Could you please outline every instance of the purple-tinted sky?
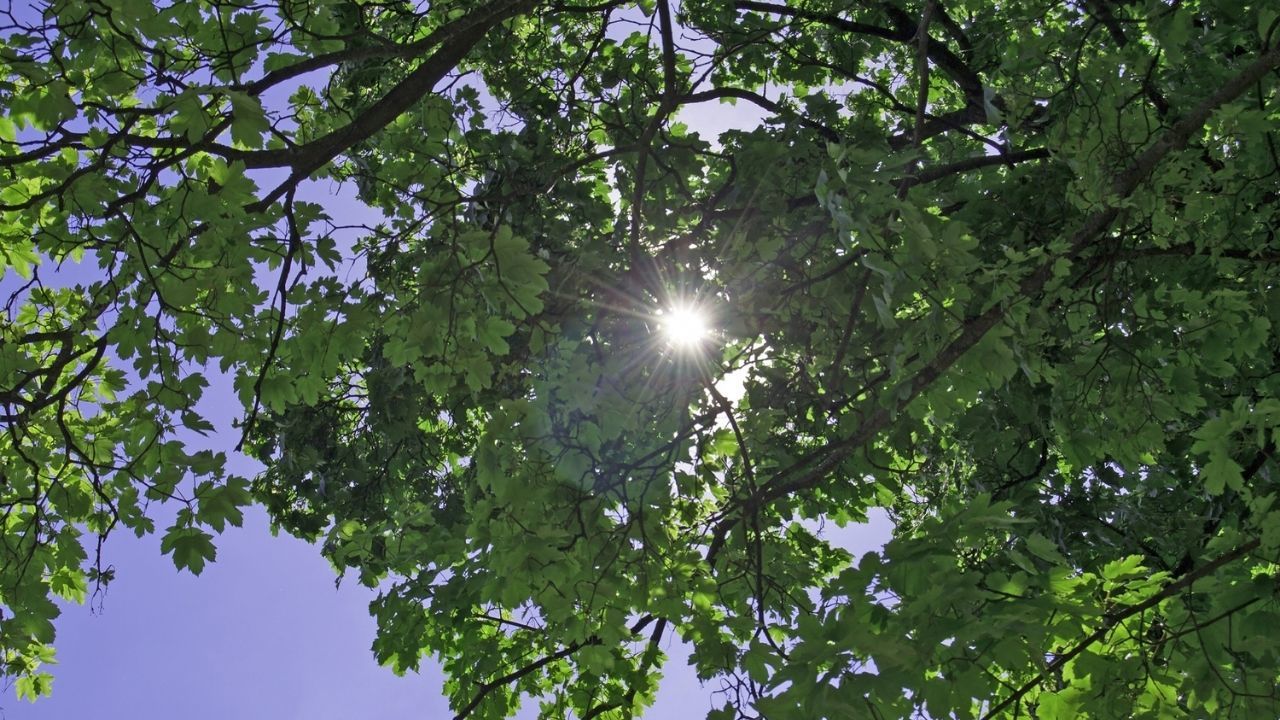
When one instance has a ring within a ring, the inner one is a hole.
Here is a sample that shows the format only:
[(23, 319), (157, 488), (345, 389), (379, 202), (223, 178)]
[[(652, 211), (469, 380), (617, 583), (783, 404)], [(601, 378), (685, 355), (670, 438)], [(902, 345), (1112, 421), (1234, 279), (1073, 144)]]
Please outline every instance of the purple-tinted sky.
[[(63, 604), (63, 615), (56, 621), (58, 664), (46, 669), (54, 674), (53, 695), (33, 705), (17, 700), (11, 689), (0, 696), (0, 718), (7, 720), (69, 720), (73, 718), (148, 720), (344, 720), (350, 718), (452, 718), (441, 692), (443, 679), (434, 663), (427, 661), (421, 674), (400, 677), (377, 665), (369, 648), (376, 629), (366, 607), (376, 593), (351, 580), (335, 589), (333, 572), (314, 546), (284, 535), (273, 537), (261, 510), (249, 511), (244, 528), (232, 528), (216, 539), (218, 558), (198, 577), (175, 571), (171, 559), (160, 554), (158, 534), (141, 539), (119, 531), (106, 544), (104, 562), (116, 568), (116, 578), (105, 595), (84, 606)], [(685, 662), (682, 646), (669, 640), (665, 647), (672, 657), (655, 706), (647, 718), (701, 718), (711, 708), (714, 685), (703, 688)], [(752, 105), (703, 104), (683, 109), (677, 118), (708, 138), (730, 128), (749, 128), (759, 123), (763, 113)], [(213, 438), (182, 438), (197, 445), (230, 452), (238, 437), (229, 424), (242, 411), (225, 378), (214, 380), (200, 408), (220, 430)], [(305, 199), (321, 203), (337, 223), (373, 222), (372, 212), (326, 182), (309, 185)], [(828, 538), (859, 556), (887, 540), (889, 524), (881, 516), (867, 526), (828, 529)], [(60, 279), (47, 267), (44, 278), (53, 283), (85, 281), (90, 268), (81, 265)], [(247, 460), (231, 457), (231, 470), (248, 476), (256, 469)], [(530, 704), (518, 717), (534, 718), (537, 704)], [(274, 186), (264, 175), (260, 183), (266, 188)]]
[[(72, 718), (183, 720), (337, 720), (351, 718), (452, 718), (441, 692), (443, 677), (429, 660), (421, 674), (400, 677), (377, 665), (369, 648), (376, 629), (366, 607), (376, 593), (351, 579), (335, 589), (333, 572), (316, 547), (286, 535), (271, 536), (264, 513), (254, 508), (242, 528), (231, 528), (217, 539), (218, 557), (199, 577), (177, 571), (159, 549), (159, 534), (137, 539), (125, 532), (115, 533), (105, 547), (105, 562), (116, 568), (116, 578), (104, 596), (85, 606), (65, 604), (57, 625), (58, 664), (48, 669), (54, 674), (53, 696), (32, 705), (17, 700), (11, 690), (0, 697), (3, 720), (65, 720)], [(701, 718), (711, 707), (715, 686), (702, 687), (684, 660), (686, 652), (671, 639), (664, 647), (672, 657), (655, 706), (645, 715), (652, 718)], [(183, 437), (194, 446), (227, 451), (231, 472), (252, 476), (257, 465), (231, 451), (239, 435), (229, 426), (242, 410), (226, 378), (214, 376), (199, 409), (220, 431), (209, 437)], [(826, 529), (828, 538), (859, 556), (885, 542), (890, 525), (882, 516), (868, 526)], [(342, 192), (321, 199), (322, 184), (313, 184), (309, 199), (323, 202), (330, 214), (348, 223), (368, 220), (369, 211)], [(518, 717), (534, 718), (537, 704), (529, 704)], [(158, 527), (170, 510), (156, 511)]]
[[(231, 529), (218, 540), (218, 559), (198, 577), (176, 573), (169, 558), (160, 556), (158, 536), (115, 535), (108, 545), (108, 557), (119, 573), (98, 609), (67, 604), (58, 623), (58, 663), (54, 668), (54, 695), (31, 705), (7, 692), (0, 702), (6, 720), (69, 720), (73, 718), (148, 720), (342, 720), (364, 718), (452, 718), (441, 692), (443, 678), (430, 661), (421, 674), (400, 677), (377, 665), (369, 648), (375, 629), (366, 607), (374, 592), (349, 581), (334, 589), (334, 575), (316, 548), (288, 536), (271, 537), (263, 514), (255, 510), (241, 529)], [(710, 707), (713, 687), (701, 688), (677, 645), (667, 644), (671, 656), (657, 705), (645, 715), (652, 718), (701, 718)], [(887, 524), (839, 530), (844, 545), (870, 549), (884, 540)], [(520, 716), (534, 717), (537, 706), (529, 706)]]
[(447, 710), (435, 673), (399, 678), (375, 663), (369, 647), (375, 628), (366, 608), (372, 592), (350, 582), (335, 590), (334, 575), (316, 549), (291, 537), (270, 537), (262, 513), (254, 512), (243, 529), (232, 529), (218, 539), (218, 559), (199, 577), (176, 573), (169, 558), (160, 556), (158, 535), (138, 540), (122, 534), (111, 539), (107, 555), (119, 574), (94, 615), (88, 607), (66, 606), (59, 621), (53, 696), (30, 706), (7, 696), (3, 702), (7, 719), (64, 720), (72, 718), (222, 720), (232, 718), (326, 719), (376, 717), (443, 717)]
[[(444, 680), (435, 662), (427, 660), (421, 673), (399, 677), (377, 664), (370, 649), (376, 627), (366, 608), (376, 593), (351, 579), (335, 587), (335, 575), (316, 547), (287, 535), (271, 536), (265, 514), (256, 508), (247, 513), (244, 528), (231, 528), (217, 539), (218, 557), (199, 577), (175, 571), (170, 558), (160, 555), (158, 534), (139, 539), (124, 531), (110, 537), (104, 559), (118, 570), (107, 593), (84, 607), (65, 603), (57, 625), (58, 664), (49, 669), (54, 675), (53, 696), (31, 705), (6, 692), (0, 699), (3, 720), (66, 720), (73, 718), (148, 720), (343, 720), (361, 718), (452, 718), (441, 691)], [(655, 706), (645, 715), (650, 718), (702, 718), (711, 707), (715, 683), (703, 688), (685, 661), (686, 653), (679, 643), (669, 639), (664, 647), (671, 657)], [(868, 526), (826, 527), (827, 538), (858, 556), (881, 545), (888, 537), (889, 522), (879, 515)], [(222, 429), (240, 410), (226, 378), (215, 378), (199, 409)], [(236, 434), (228, 430), (208, 438), (187, 438), (198, 445), (227, 449), (234, 445)], [(256, 463), (230, 453), (230, 471), (247, 475), (255, 471)], [(529, 703), (518, 718), (536, 717), (536, 703)]]

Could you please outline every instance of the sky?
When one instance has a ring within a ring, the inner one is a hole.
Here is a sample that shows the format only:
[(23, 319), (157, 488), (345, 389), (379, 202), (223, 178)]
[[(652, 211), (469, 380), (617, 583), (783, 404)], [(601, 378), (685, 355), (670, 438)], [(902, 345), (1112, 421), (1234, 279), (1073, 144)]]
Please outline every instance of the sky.
[[(17, 700), (11, 689), (0, 697), (0, 717), (4, 720), (66, 720), (70, 718), (197, 720), (336, 720), (354, 718), (450, 718), (442, 693), (443, 678), (430, 660), (421, 673), (399, 677), (377, 664), (370, 649), (376, 627), (366, 608), (376, 593), (351, 579), (335, 588), (335, 575), (316, 547), (288, 535), (272, 536), (264, 513), (256, 507), (247, 513), (244, 528), (231, 528), (216, 539), (218, 558), (198, 577), (176, 571), (170, 558), (160, 554), (158, 534), (138, 539), (125, 532), (113, 533), (105, 548), (105, 562), (116, 569), (116, 578), (105, 593), (84, 606), (63, 603), (63, 615), (56, 621), (58, 664), (47, 669), (54, 675), (53, 695), (33, 705)], [(703, 688), (685, 662), (683, 647), (670, 639), (664, 649), (671, 656), (656, 705), (644, 715), (648, 718), (699, 718), (712, 708), (714, 685)], [(242, 410), (223, 378), (210, 387), (201, 408), (220, 430), (209, 440), (187, 438), (228, 452), (232, 472), (252, 475), (252, 462), (231, 452), (238, 436), (229, 423)], [(888, 540), (889, 522), (881, 515), (868, 525), (826, 529), (828, 538), (859, 557)], [(530, 704), (517, 717), (534, 718), (537, 704)], [(326, 199), (331, 212), (345, 200), (339, 196)]]
[[(442, 692), (444, 679), (433, 659), (424, 660), (422, 672), (399, 677), (376, 662), (370, 647), (377, 628), (367, 608), (377, 593), (350, 578), (341, 585), (317, 546), (284, 534), (272, 535), (264, 511), (255, 507), (248, 510), (243, 528), (230, 527), (216, 539), (217, 557), (199, 577), (176, 571), (169, 557), (160, 555), (160, 534), (137, 538), (125, 531), (112, 534), (104, 547), (104, 562), (116, 569), (116, 578), (104, 592), (83, 606), (60, 601), (63, 613), (56, 622), (58, 663), (46, 669), (54, 675), (53, 694), (33, 705), (16, 699), (11, 689), (0, 696), (0, 720), (65, 720), (72, 718), (151, 720), (347, 720), (355, 718), (453, 718)], [(714, 681), (704, 688), (686, 662), (687, 648), (671, 637), (663, 644), (669, 660), (655, 705), (644, 714), (646, 718), (701, 718), (713, 707)], [(198, 408), (221, 432), (184, 440), (228, 452), (228, 472), (250, 476), (261, 466), (231, 451), (238, 436), (229, 425), (242, 412), (227, 378), (211, 373), (211, 386)], [(887, 542), (892, 524), (881, 512), (865, 525), (825, 526), (822, 534), (857, 557)], [(521, 709), (519, 720), (536, 718), (536, 701)], [(155, 513), (160, 528), (168, 510), (159, 507)], [(345, 202), (341, 193), (330, 202)]]
[[(452, 718), (441, 692), (443, 678), (434, 662), (427, 662), (421, 674), (399, 677), (376, 663), (369, 648), (376, 628), (366, 609), (375, 592), (350, 581), (335, 589), (334, 574), (316, 547), (285, 535), (271, 537), (264, 514), (256, 510), (248, 514), (244, 528), (232, 528), (217, 539), (218, 557), (199, 577), (176, 572), (169, 558), (160, 556), (158, 535), (139, 539), (118, 533), (108, 541), (107, 557), (118, 573), (105, 595), (86, 606), (66, 604), (57, 624), (58, 665), (52, 667), (54, 695), (31, 705), (8, 692), (0, 699), (4, 720), (66, 720), (77, 718), (148, 720), (347, 720), (355, 718)], [(713, 686), (702, 688), (683, 659), (683, 648), (669, 641), (665, 649), (672, 657), (655, 706), (646, 713), (646, 718), (700, 718), (710, 709)], [(857, 553), (876, 548), (887, 538), (888, 522), (880, 518), (867, 526), (849, 526), (832, 538)], [(537, 706), (530, 704), (519, 717), (533, 718)]]
[[(217, 558), (199, 577), (176, 571), (169, 557), (161, 555), (159, 533), (139, 539), (127, 532), (114, 532), (104, 548), (104, 561), (116, 569), (116, 578), (104, 592), (83, 606), (60, 601), (64, 613), (56, 622), (58, 663), (53, 667), (53, 695), (32, 705), (16, 699), (11, 690), (0, 696), (0, 717), (4, 720), (64, 720), (75, 718), (150, 720), (346, 720), (354, 718), (451, 718), (438, 665), (427, 658), (420, 673), (399, 677), (376, 662), (370, 648), (376, 629), (367, 607), (377, 594), (351, 578), (340, 584), (318, 547), (283, 533), (273, 536), (263, 510), (249, 508), (243, 528), (232, 527), (216, 538)], [(646, 712), (645, 718), (700, 718), (713, 707), (714, 682), (704, 688), (686, 662), (687, 648), (670, 638), (663, 647), (670, 658), (655, 705)], [(231, 451), (238, 436), (229, 426), (241, 411), (227, 377), (214, 376), (199, 409), (221, 432), (185, 440), (228, 452), (228, 472), (252, 476), (259, 464)], [(882, 513), (863, 526), (823, 527), (825, 537), (858, 557), (888, 540), (891, 524)], [(536, 718), (537, 702), (530, 702), (517, 717), (521, 720)], [(163, 527), (164, 508), (158, 509), (157, 525)]]
[[(376, 593), (353, 580), (335, 587), (335, 575), (316, 547), (286, 535), (272, 536), (264, 512), (253, 507), (242, 528), (230, 528), (216, 539), (217, 559), (198, 577), (176, 571), (170, 558), (160, 554), (158, 534), (139, 539), (123, 531), (113, 534), (104, 548), (104, 563), (114, 567), (117, 575), (106, 592), (82, 606), (62, 602), (63, 614), (56, 622), (57, 665), (45, 668), (54, 675), (53, 695), (33, 705), (16, 699), (11, 687), (0, 695), (0, 720), (66, 720), (73, 718), (149, 720), (344, 720), (352, 718), (450, 718), (438, 665), (427, 659), (421, 673), (399, 677), (377, 664), (370, 649), (376, 627), (366, 608)], [(700, 718), (711, 708), (715, 685), (702, 687), (685, 661), (686, 648), (670, 638), (663, 649), (670, 655), (656, 705), (645, 714), (647, 718)], [(214, 378), (199, 409), (220, 430), (209, 438), (182, 437), (191, 444), (228, 452), (230, 471), (251, 477), (257, 466), (232, 451), (238, 436), (230, 424), (242, 411), (227, 378)], [(718, 137), (725, 129), (754, 127), (763, 113), (747, 102), (733, 106), (710, 103), (683, 108), (676, 118), (707, 137)], [(858, 556), (886, 542), (891, 524), (879, 514), (868, 525), (826, 529), (827, 538)], [(320, 202), (332, 216), (348, 223), (371, 219), (370, 210), (358, 204), (349, 192), (325, 183), (310, 183), (304, 199)], [(536, 703), (528, 704), (518, 718), (535, 717)], [(84, 266), (61, 281), (83, 281)], [(47, 267), (45, 278), (59, 283)]]
[[(242, 528), (230, 528), (215, 540), (218, 558), (198, 577), (176, 571), (170, 558), (159, 553), (160, 534), (139, 539), (127, 532), (114, 532), (104, 548), (104, 562), (116, 569), (116, 577), (105, 593), (83, 606), (62, 602), (63, 614), (56, 622), (58, 663), (45, 669), (54, 675), (53, 695), (33, 705), (17, 699), (11, 688), (0, 695), (0, 720), (64, 720), (75, 718), (150, 720), (346, 720), (354, 718), (453, 718), (442, 692), (444, 680), (435, 661), (425, 660), (422, 672), (399, 677), (377, 664), (370, 648), (376, 629), (367, 607), (377, 594), (351, 578), (340, 586), (318, 547), (284, 534), (272, 536), (265, 513), (252, 507)], [(206, 368), (211, 384), (197, 408), (219, 430), (206, 437), (181, 435), (193, 449), (204, 447), (228, 453), (228, 472), (251, 477), (260, 466), (232, 450), (239, 435), (231, 423), (243, 412), (227, 377)], [(702, 718), (712, 707), (716, 682), (703, 688), (686, 662), (687, 649), (671, 638), (663, 647), (670, 658), (655, 706), (646, 711), (645, 718)], [(323, 181), (306, 185), (306, 199), (322, 203), (330, 215), (347, 223), (374, 221), (371, 210), (359, 204), (348, 190)], [(866, 526), (826, 527), (827, 538), (858, 556), (887, 542), (890, 524), (882, 514)], [(704, 106), (680, 119), (709, 134), (758, 122), (756, 114), (740, 108)], [(69, 268), (53, 282), (84, 282), (93, 275), (90, 267)], [(741, 378), (730, 378), (722, 390), (735, 396), (741, 392)], [(536, 702), (530, 702), (517, 717), (522, 720), (536, 717)], [(154, 508), (159, 529), (169, 510)]]
[[(66, 720), (73, 718), (148, 720), (345, 720), (377, 717), (391, 720), (453, 718), (442, 692), (444, 679), (433, 659), (424, 660), (422, 672), (399, 677), (376, 662), (370, 648), (376, 629), (366, 607), (377, 593), (350, 578), (341, 585), (318, 547), (282, 533), (273, 537), (263, 510), (249, 508), (243, 528), (230, 527), (216, 539), (217, 559), (198, 576), (176, 571), (170, 558), (160, 554), (158, 533), (139, 539), (126, 532), (113, 533), (104, 547), (104, 561), (116, 569), (116, 577), (107, 590), (84, 606), (60, 601), (64, 614), (56, 621), (58, 663), (46, 669), (54, 675), (53, 695), (34, 704), (17, 700), (11, 689), (0, 697), (0, 720)], [(663, 644), (669, 659), (655, 705), (644, 714), (646, 718), (702, 718), (712, 707), (716, 682), (703, 687), (686, 661), (687, 649), (674, 638)], [(228, 451), (228, 472), (252, 476), (259, 464), (231, 451), (238, 436), (229, 425), (242, 411), (230, 389), (230, 379), (211, 373), (211, 385), (198, 409), (221, 431), (204, 438), (186, 436), (189, 443)], [(892, 524), (879, 513), (867, 525), (825, 526), (822, 534), (857, 557), (887, 542)], [(522, 707), (518, 720), (536, 718), (536, 701)], [(340, 205), (348, 200), (341, 192), (329, 200)], [(163, 527), (164, 508), (159, 508), (157, 525)]]

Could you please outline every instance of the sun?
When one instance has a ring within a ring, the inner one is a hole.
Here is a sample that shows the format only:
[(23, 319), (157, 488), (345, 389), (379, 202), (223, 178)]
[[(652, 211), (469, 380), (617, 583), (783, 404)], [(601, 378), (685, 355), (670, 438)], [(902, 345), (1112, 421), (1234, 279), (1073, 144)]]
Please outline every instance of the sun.
[(677, 306), (659, 314), (659, 322), (662, 333), (672, 345), (683, 347), (694, 347), (707, 338), (710, 329), (706, 314), (691, 306)]

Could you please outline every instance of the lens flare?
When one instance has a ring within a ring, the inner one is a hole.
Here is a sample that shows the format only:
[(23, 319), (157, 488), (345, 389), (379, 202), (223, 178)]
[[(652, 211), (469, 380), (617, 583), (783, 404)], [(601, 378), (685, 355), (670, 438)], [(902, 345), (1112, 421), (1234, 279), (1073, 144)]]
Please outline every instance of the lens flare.
[(672, 345), (687, 347), (695, 346), (707, 337), (709, 329), (707, 317), (701, 312), (685, 305), (673, 308), (661, 315), (660, 324), (663, 333)]

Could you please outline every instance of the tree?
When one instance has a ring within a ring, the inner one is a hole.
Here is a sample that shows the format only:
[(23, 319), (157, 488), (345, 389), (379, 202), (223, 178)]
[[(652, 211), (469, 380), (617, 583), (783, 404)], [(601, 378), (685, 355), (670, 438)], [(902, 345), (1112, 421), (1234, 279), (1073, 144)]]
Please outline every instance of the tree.
[[(99, 549), (110, 531), (154, 532), (152, 502), (177, 508), (162, 547), (195, 574), (214, 558), (213, 535), (259, 502), (283, 530), (319, 541), (338, 571), (390, 585), (375, 605), (378, 657), (401, 672), (431, 653), (443, 659), (458, 717), (505, 717), (529, 693), (550, 717), (633, 717), (653, 694), (671, 635), (691, 641), (698, 674), (725, 687), (723, 717), (1259, 717), (1276, 715), (1280, 527), (1275, 450), (1280, 414), (1278, 20), (1266, 3), (1235, 0), (1083, 2), (956, 0), (533, 3), (528, 0), (203, 2), (156, 5), (138, 0), (55, 1), (27, 12), (8, 10), (0, 50), (0, 231), (9, 300), (0, 333), (1, 648), (5, 671), (32, 700), (46, 690), (57, 596), (79, 601), (110, 578)], [(268, 464), (254, 480), (225, 475), (222, 455), (188, 448), (183, 431), (212, 431), (195, 407), (210, 372), (232, 372), (245, 409), (238, 447)], [(346, 243), (321, 205), (303, 199), (314, 178), (347, 183), (385, 219)], [(895, 538), (882, 551), (853, 559), (818, 536), (818, 522), (855, 523), (876, 507), (895, 518)], [(760, 126), (707, 138), (680, 120), (715, 103), (763, 112)], [(703, 314), (708, 334), (678, 342), (662, 331), (677, 310)]]

